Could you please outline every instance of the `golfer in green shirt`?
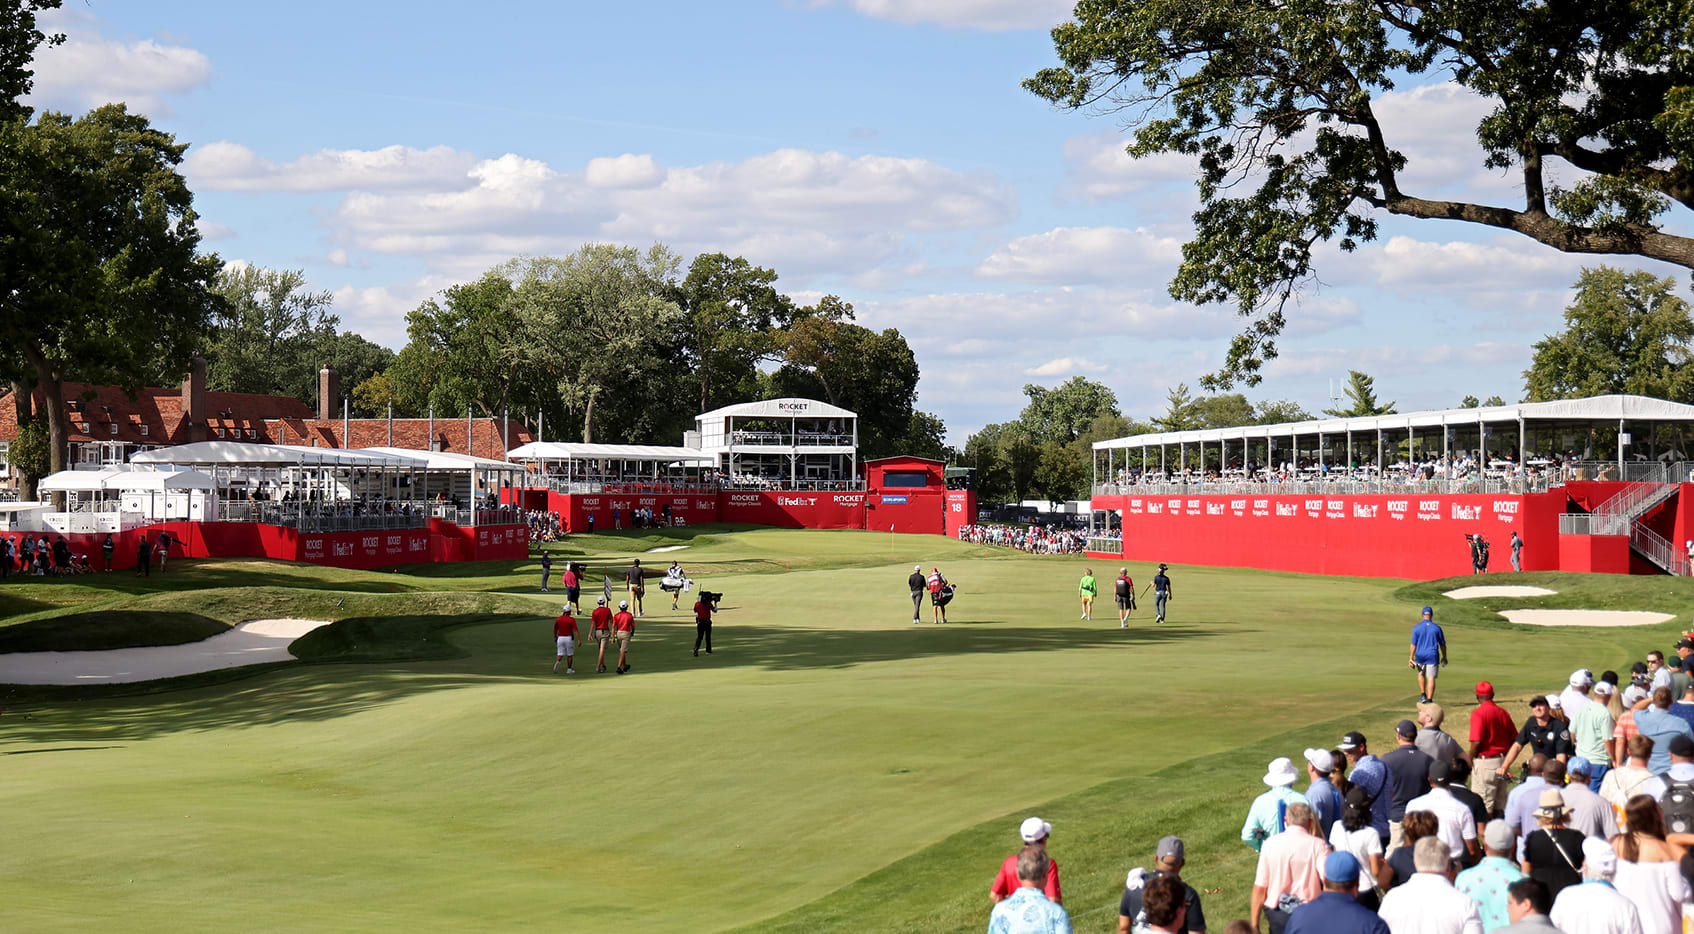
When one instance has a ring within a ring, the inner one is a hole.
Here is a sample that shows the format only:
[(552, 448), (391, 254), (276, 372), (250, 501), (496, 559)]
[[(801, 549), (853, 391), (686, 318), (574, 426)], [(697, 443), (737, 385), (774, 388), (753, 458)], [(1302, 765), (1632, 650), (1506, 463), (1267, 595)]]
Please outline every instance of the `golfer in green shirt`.
[(1080, 580), (1079, 587), (1083, 612), (1080, 619), (1091, 620), (1092, 605), (1097, 592), (1097, 583), (1090, 569), (1085, 569), (1084, 574)]

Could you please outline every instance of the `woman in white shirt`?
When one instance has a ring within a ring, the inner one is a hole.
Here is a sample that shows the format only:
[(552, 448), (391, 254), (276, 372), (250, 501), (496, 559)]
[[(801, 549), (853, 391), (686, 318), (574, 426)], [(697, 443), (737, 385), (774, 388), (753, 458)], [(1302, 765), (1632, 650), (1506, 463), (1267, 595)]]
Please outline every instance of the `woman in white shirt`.
[(1612, 881), (1615, 888), (1635, 905), (1640, 917), (1643, 934), (1678, 934), (1682, 929), (1682, 903), (1694, 897), (1680, 870), (1681, 848), (1666, 841), (1666, 830), (1659, 804), (1650, 795), (1636, 795), (1629, 800), (1625, 810), (1629, 830), (1612, 838), (1611, 843), (1618, 856), (1616, 873)]
[(1381, 839), (1372, 824), (1369, 797), (1364, 789), (1355, 787), (1347, 792), (1341, 818), (1334, 823), (1328, 842), (1335, 851), (1351, 853), (1358, 861), (1363, 871), (1359, 874), (1357, 902), (1375, 912), (1380, 904), (1380, 895), (1376, 890), (1376, 881), (1383, 867)]

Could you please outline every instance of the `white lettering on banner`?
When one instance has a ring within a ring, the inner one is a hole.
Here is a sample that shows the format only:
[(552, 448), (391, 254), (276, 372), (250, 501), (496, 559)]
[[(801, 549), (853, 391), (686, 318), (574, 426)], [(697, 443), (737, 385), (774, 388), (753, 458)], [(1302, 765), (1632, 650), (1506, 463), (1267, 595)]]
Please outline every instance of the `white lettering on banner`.
[(1252, 514), (1255, 516), (1264, 516), (1269, 515), (1269, 501), (1265, 499), (1255, 499), (1252, 505)]
[(712, 502), (708, 500), (698, 500), (695, 504), (695, 508), (704, 510), (712, 508)]
[(730, 504), (743, 505), (758, 505), (761, 501), (759, 494), (744, 494), (732, 493), (729, 498)]
[(598, 507), (600, 503), (600, 497), (585, 497), (581, 499), (581, 504), (585, 507)]
[(1166, 501), (1166, 506), (1169, 511), (1174, 512), (1178, 512), (1181, 510), (1182, 500), (1173, 498)]
[(1366, 504), (1354, 503), (1352, 513), (1355, 518), (1376, 518), (1379, 506), (1376, 504)]
[(1492, 510), (1496, 519), (1507, 524), (1513, 523), (1518, 512), (1519, 502), (1515, 500), (1495, 500), (1492, 504)]
[(955, 512), (963, 512), (963, 504), (958, 502), (949, 503), (950, 511)]
[(361, 543), (362, 547), (368, 550), (374, 550), (378, 548), (379, 544), (379, 537), (375, 536), (370, 536), (366, 537), (362, 537)]
[(1418, 518), (1421, 520), (1437, 520), (1441, 519), (1440, 500), (1420, 500), (1418, 506)]
[(316, 558), (322, 558), (324, 554), (324, 540), (321, 538), (307, 538), (304, 544), (304, 551), (305, 557), (309, 559)]
[(1324, 505), (1324, 501), (1320, 499), (1309, 499), (1304, 502), (1305, 511), (1308, 517), (1315, 518), (1321, 515)]
[(350, 542), (334, 542), (332, 548), (333, 554), (338, 557), (351, 556), (354, 550), (354, 545)]
[[(856, 506), (862, 504), (865, 494), (835, 494), (833, 497), (833, 502), (838, 505)], [(958, 502), (953, 503), (955, 511), (962, 511), (962, 504)]]
[(1147, 512), (1150, 514), (1161, 514), (1164, 504), (1154, 501), (1147, 503)]
[(1325, 514), (1327, 518), (1345, 518), (1346, 514), (1344, 501), (1340, 500), (1328, 500), (1326, 503), (1326, 512)]
[(657, 504), (657, 499), (654, 497), (642, 497), (638, 499), (638, 504), (644, 506), (652, 506)]
[(412, 537), (407, 544), (410, 551), (422, 551), (427, 550), (427, 539), (423, 537)]
[(1221, 502), (1207, 502), (1205, 505), (1205, 514), (1209, 516), (1218, 515), (1223, 515), (1226, 508), (1225, 504)]
[(1389, 517), (1395, 520), (1404, 520), (1409, 504), (1409, 500), (1388, 500), (1386, 504)]
[(1463, 520), (1477, 520), (1481, 518), (1482, 508), (1478, 505), (1462, 505), (1455, 502), (1452, 506), (1452, 518)]
[(1277, 502), (1275, 505), (1275, 512), (1277, 516), (1287, 516), (1289, 517), (1297, 515), (1298, 509), (1298, 504), (1292, 503)]
[(1129, 513), (1136, 514), (1142, 514), (1143, 510), (1143, 501), (1137, 497), (1128, 501)]
[(777, 504), (783, 506), (812, 506), (816, 504), (817, 497), (788, 497), (778, 496), (776, 499)]

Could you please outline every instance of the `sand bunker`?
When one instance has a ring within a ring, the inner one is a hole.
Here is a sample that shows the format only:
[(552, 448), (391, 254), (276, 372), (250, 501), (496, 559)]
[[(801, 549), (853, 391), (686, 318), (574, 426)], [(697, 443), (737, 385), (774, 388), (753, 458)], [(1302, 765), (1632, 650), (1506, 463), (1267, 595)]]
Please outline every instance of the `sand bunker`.
[(689, 547), (688, 545), (669, 545), (667, 546), (660, 546), (648, 549), (644, 553), (659, 553), (676, 551), (685, 549)]
[(1466, 599), (1496, 597), (1529, 597), (1554, 595), (1557, 591), (1539, 587), (1520, 585), (1497, 585), (1493, 586), (1468, 586), (1444, 592), (1445, 596), (1455, 599)]
[(1600, 610), (1577, 609), (1519, 609), (1500, 611), (1500, 615), (1514, 623), (1530, 625), (1557, 627), (1571, 626), (1590, 627), (1622, 627), (1652, 625), (1676, 619), (1675, 615), (1648, 611)]
[(294, 640), (330, 621), (281, 618), (246, 621), (226, 632), (193, 643), (101, 651), (0, 653), (0, 683), (65, 685), (137, 682), (271, 662), (294, 660), (287, 647)]

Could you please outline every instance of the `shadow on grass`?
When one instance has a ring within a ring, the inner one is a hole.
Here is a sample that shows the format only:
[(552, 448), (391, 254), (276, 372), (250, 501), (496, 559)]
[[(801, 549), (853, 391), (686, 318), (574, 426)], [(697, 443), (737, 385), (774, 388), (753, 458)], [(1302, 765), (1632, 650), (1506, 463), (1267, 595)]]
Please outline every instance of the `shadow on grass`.
[(229, 630), (228, 624), (202, 615), (189, 613), (109, 610), (73, 613), (28, 621), (0, 627), (0, 653), (59, 651), (95, 651), (147, 646), (174, 645), (196, 642)]
[[(294, 643), (293, 651), (312, 660), (255, 666), (132, 685), (6, 687), (3, 702), (9, 713), (33, 709), (34, 719), (7, 718), (1, 735), (10, 743), (81, 743), (141, 739), (175, 733), (339, 718), (424, 693), (497, 683), (554, 683), (550, 621), (532, 614), (503, 613), (434, 616), (352, 618), (318, 629)], [(1121, 644), (1148, 645), (1215, 636), (1224, 630), (1207, 625), (1134, 629), (1062, 627), (1020, 629), (932, 626), (893, 630), (850, 631), (761, 626), (747, 630), (725, 625), (714, 629), (714, 655), (691, 656), (695, 626), (687, 620), (643, 620), (629, 654), (635, 676), (708, 667), (776, 670), (832, 669), (931, 657), (1059, 651)], [(478, 631), (468, 640), (452, 638), (472, 626)], [(594, 645), (583, 646), (578, 659), (593, 658)], [(589, 674), (578, 680), (590, 683), (612, 675)], [(477, 642), (475, 655), (458, 646), (465, 641)], [(442, 663), (420, 668), (416, 662)]]
[(80, 751), (93, 751), (123, 748), (125, 747), (117, 745), (101, 745), (97, 746), (71, 746), (15, 750), (7, 751), (3, 754), (11, 756)]

